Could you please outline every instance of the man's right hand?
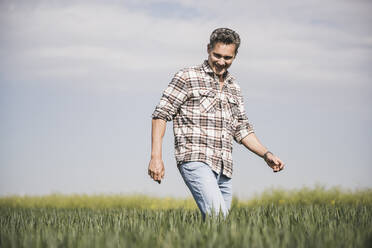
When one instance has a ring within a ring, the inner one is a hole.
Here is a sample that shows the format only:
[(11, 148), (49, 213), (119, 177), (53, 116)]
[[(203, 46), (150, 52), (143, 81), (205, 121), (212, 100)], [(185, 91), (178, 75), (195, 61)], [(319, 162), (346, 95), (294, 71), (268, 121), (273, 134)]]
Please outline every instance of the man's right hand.
[(163, 161), (160, 159), (152, 158), (149, 163), (148, 172), (149, 176), (159, 183), (160, 184), (162, 179), (164, 178), (165, 170)]

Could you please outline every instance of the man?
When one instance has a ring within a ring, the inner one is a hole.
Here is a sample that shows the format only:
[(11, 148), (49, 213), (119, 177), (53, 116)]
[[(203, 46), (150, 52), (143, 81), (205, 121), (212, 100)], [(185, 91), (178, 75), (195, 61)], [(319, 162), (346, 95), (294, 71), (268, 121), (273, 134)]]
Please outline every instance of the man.
[(175, 154), (178, 168), (186, 184), (190, 190), (204, 218), (206, 214), (222, 212), (225, 217), (230, 209), (232, 197), (232, 139), (248, 148), (248, 149), (264, 159), (275, 173), (285, 168), (283, 162), (260, 143), (254, 133), (252, 125), (248, 121), (244, 108), (243, 98), (239, 86), (232, 75), (227, 71), (236, 57), (240, 43), (239, 35), (233, 30), (226, 28), (218, 28), (212, 32), (207, 48), (208, 58), (202, 65), (183, 69), (178, 72), (164, 91), (160, 101), (152, 115), (152, 150), (148, 170), (148, 174), (156, 181), (160, 183), (164, 176), (164, 165), (162, 159), (162, 141), (166, 128), (166, 121), (173, 121), (173, 127), (175, 139)]

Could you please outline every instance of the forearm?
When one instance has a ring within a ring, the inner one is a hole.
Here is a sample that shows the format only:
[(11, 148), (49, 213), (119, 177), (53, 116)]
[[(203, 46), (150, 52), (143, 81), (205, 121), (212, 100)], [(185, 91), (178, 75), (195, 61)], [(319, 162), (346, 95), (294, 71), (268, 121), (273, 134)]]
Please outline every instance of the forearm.
[(256, 136), (255, 133), (250, 133), (250, 134), (243, 138), (242, 141), (241, 141), (244, 146), (254, 153), (261, 157), (265, 156), (264, 155), (268, 150), (267, 148), (263, 146)]
[(166, 128), (166, 121), (165, 121), (161, 119), (152, 119), (152, 143), (151, 154), (151, 158), (156, 158), (161, 159), (162, 157), (162, 143)]

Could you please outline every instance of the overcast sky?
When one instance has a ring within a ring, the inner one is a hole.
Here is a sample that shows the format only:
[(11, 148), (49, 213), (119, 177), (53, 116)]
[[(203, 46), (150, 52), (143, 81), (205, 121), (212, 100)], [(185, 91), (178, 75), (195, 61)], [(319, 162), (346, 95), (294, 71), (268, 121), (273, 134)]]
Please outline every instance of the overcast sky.
[(242, 88), (247, 114), (263, 144), (280, 157), (287, 164), (284, 171), (274, 174), (262, 160), (242, 146), (235, 143), (233, 155), (234, 161), (233, 190), (238, 197), (249, 197), (268, 188), (294, 189), (319, 184), (329, 187), (338, 186), (348, 189), (372, 188), (372, 165), (370, 157), (372, 142), (372, 2), (360, 0), (266, 1), (175, 0), (117, 1), (13, 1), (1, 0), (0, 6), (0, 195), (21, 194), (36, 195), (54, 193), (142, 193), (159, 196), (190, 196), (176, 167), (174, 155), (172, 123), (168, 123), (163, 148), (166, 176), (161, 186), (149, 179), (147, 171), (151, 148), (151, 115), (165, 88), (175, 73), (184, 67), (200, 64), (207, 58), (206, 49), (210, 33), (217, 27), (230, 27), (240, 34), (242, 42), (239, 53), (230, 70)]

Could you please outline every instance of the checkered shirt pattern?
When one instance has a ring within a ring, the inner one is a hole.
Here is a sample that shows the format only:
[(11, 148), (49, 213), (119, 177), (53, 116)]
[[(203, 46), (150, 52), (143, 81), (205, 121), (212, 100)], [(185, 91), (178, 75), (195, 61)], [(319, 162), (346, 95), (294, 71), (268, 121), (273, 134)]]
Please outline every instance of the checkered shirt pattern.
[(159, 103), (152, 114), (152, 118), (157, 119), (162, 119), (166, 121), (173, 121), (174, 140), (175, 148), (175, 155), (178, 166), (183, 162), (200, 161), (207, 163), (216, 173), (220, 173), (221, 169), (223, 174), (230, 178), (232, 177), (233, 168), (232, 153), (232, 142), (233, 138), (238, 144), (246, 136), (254, 131), (252, 126), (245, 113), (243, 99), (239, 85), (235, 81), (234, 77), (227, 72), (222, 90), (220, 90), (219, 78), (214, 73), (207, 60), (201, 65), (183, 69), (177, 72), (167, 87), (164, 91)]

